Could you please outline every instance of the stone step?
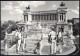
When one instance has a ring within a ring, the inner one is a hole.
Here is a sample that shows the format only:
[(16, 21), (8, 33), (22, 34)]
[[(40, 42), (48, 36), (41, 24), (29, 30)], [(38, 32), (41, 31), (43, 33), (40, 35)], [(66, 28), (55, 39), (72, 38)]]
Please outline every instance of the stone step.
[(31, 41), (38, 42), (40, 40), (36, 39), (26, 39), (26, 41)]
[(26, 41), (26, 44), (37, 44), (39, 42), (33, 41)]
[(32, 46), (28, 45), (28, 46), (25, 47), (27, 48), (36, 48), (38, 46)]
[(37, 47), (35, 46), (36, 47), (30, 46), (26, 46), (26, 48), (31, 49), (35, 49)]
[(8, 55), (23, 55), (20, 53), (8, 52)]
[(29, 53), (33, 53), (35, 51), (32, 50), (30, 51), (26, 51)]
[(27, 48), (26, 46), (25, 51), (33, 51), (37, 48), (28, 47)]
[(26, 37), (29, 38), (36, 39), (37, 37), (37, 39), (42, 37), (40, 36), (32, 36), (30, 37)]
[(28, 49), (26, 48), (31, 49), (35, 49), (36, 47), (37, 46), (32, 47), (34, 46), (27, 46), (24, 48)]
[(28, 47), (37, 47), (37, 45), (29, 44), (25, 45)]
[(30, 40), (37, 41), (42, 40), (40, 39), (34, 39), (30, 38), (32, 39), (26, 39), (26, 41), (32, 41)]
[(26, 46), (28, 44), (32, 44), (37, 45), (37, 43), (26, 43)]

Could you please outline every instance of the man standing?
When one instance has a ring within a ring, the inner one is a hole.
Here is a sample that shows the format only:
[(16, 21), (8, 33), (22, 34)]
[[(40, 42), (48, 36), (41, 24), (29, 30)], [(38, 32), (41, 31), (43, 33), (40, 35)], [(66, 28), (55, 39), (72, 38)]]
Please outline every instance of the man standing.
[(58, 35), (58, 39), (57, 48), (58, 50), (56, 51), (60, 51), (58, 52), (62, 53), (62, 47), (63, 41), (61, 28), (59, 28)]
[(59, 41), (63, 42), (62, 33), (61, 28), (59, 28), (58, 35)]
[(20, 51), (21, 39), (22, 38), (21, 35), (21, 29), (20, 28), (16, 28), (16, 30), (15, 34), (17, 42), (16, 47), (16, 52), (18, 53)]
[(24, 27), (22, 27), (21, 32), (22, 39), (23, 45), (22, 46), (22, 50), (24, 50), (25, 46), (26, 37), (27, 37), (25, 32), (24, 31)]
[[(51, 54), (53, 54), (53, 52), (56, 54), (56, 32), (55, 32), (55, 28), (54, 27), (53, 28), (51, 28), (52, 31), (49, 34), (51, 36), (52, 39), (52, 41), (51, 41), (52, 43), (51, 43)], [(55, 48), (53, 49), (53, 48)], [(53, 51), (54, 50), (54, 51)]]

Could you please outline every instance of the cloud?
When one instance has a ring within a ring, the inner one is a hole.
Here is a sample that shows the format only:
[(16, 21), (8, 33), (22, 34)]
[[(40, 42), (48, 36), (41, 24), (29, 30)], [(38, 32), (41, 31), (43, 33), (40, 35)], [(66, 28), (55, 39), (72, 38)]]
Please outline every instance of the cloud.
[(73, 9), (68, 9), (68, 11), (67, 9), (68, 13), (72, 13), (72, 12), (76, 14), (79, 14), (79, 10)]
[(23, 10), (17, 8), (13, 10), (9, 12), (9, 13), (13, 15), (14, 14), (22, 14), (23, 12)]
[(9, 11), (9, 13), (13, 15), (14, 13), (15, 15), (15, 11)]
[(28, 2), (22, 1), (18, 1), (16, 2), (20, 5), (18, 6), (28, 6), (30, 4)]
[(79, 14), (79, 11), (77, 10), (72, 10), (72, 12), (75, 12), (73, 13)]
[(14, 9), (20, 9), (20, 7), (18, 6), (14, 6)]
[(36, 7), (40, 6), (41, 5), (45, 5), (45, 1), (26, 1), (28, 2), (22, 1), (18, 1), (17, 4), (18, 2), (19, 6), (26, 6), (30, 5)]
[(12, 5), (13, 3), (9, 1), (8, 4), (8, 5)]
[(23, 10), (18, 6), (14, 6), (14, 10), (17, 14), (18, 13), (22, 14), (23, 12)]
[(41, 5), (45, 5), (45, 1), (26, 1), (28, 2), (24, 1), (17, 1), (18, 5), (16, 6), (13, 5), (13, 2), (10, 1), (8, 2), (0, 9), (4, 10), (8, 10), (10, 14), (14, 14), (19, 13), (17, 14), (21, 13), (19, 14), (23, 13), (23, 10), (20, 8), (24, 7), (28, 7), (26, 6), (30, 5), (34, 7), (37, 7)]
[(35, 7), (37, 7), (41, 5), (45, 5), (45, 1), (32, 1), (30, 4)]
[(52, 7), (56, 7), (56, 5), (52, 5)]
[(23, 10), (19, 9), (15, 9), (14, 11), (21, 14), (23, 13)]
[(21, 6), (15, 6), (11, 5), (14, 3), (10, 2), (8, 3), (10, 4), (4, 5), (5, 6), (0, 9), (4, 10), (8, 10), (10, 14), (18, 14), (21, 13), (19, 14), (23, 13), (23, 12), (20, 7)]
[(11, 5), (6, 5), (0, 9), (4, 10), (13, 10), (13, 6)]
[(2, 5), (4, 6), (1, 6), (1, 9), (4, 10), (12, 10), (13, 9), (13, 5), (12, 7), (13, 3), (11, 1), (7, 2), (6, 1), (2, 1), (1, 4)]
[(57, 9), (58, 8), (57, 5), (54, 4), (52, 5), (53, 9)]

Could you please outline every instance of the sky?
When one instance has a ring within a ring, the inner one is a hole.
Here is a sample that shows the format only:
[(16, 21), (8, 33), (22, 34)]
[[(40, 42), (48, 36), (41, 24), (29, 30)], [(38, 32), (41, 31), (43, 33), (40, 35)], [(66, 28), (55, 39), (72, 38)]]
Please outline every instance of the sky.
[(6, 21), (11, 20), (16, 21), (20, 21), (24, 19), (23, 14), (24, 9), (25, 11), (25, 6), (26, 8), (29, 4), (30, 5), (30, 9), (33, 11), (39, 11), (52, 10), (57, 10), (57, 9), (59, 6), (61, 2), (64, 2), (66, 7), (68, 8), (67, 11), (67, 19), (78, 18), (79, 18), (79, 1), (5, 1), (1, 1), (1, 21)]

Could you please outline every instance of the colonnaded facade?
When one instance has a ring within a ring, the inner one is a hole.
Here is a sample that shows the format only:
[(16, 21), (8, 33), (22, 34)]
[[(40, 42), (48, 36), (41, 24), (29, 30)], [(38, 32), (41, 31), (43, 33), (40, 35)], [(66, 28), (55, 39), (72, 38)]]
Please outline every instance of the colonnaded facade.
[(66, 16), (67, 12), (67, 8), (63, 2), (62, 1), (60, 5), (58, 9), (57, 7), (57, 10), (41, 11), (31, 11), (31, 10), (29, 6), (25, 8), (27, 9), (23, 11), (25, 12), (23, 13), (24, 17), (24, 23), (28, 23), (29, 22), (34, 25), (38, 24), (39, 26), (40, 24), (41, 28), (49, 28), (51, 26), (56, 26), (56, 28), (57, 32), (59, 27), (60, 28), (62, 29), (62, 32), (65, 32), (72, 29), (70, 29), (71, 27), (69, 26), (71, 26), (68, 22), (67, 24)]

